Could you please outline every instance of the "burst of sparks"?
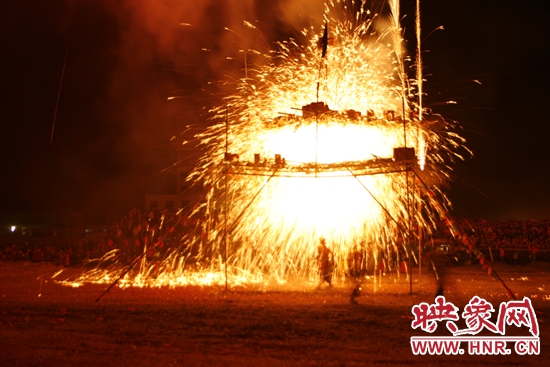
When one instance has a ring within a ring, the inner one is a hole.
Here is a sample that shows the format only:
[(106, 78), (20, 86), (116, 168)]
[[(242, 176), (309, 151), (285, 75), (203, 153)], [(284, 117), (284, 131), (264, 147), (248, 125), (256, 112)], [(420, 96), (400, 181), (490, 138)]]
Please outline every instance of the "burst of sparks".
[[(323, 59), (318, 45), (324, 29), (312, 27), (303, 30), (303, 42), (292, 40), (279, 43), (278, 50), (265, 53), (261, 65), (249, 69), (223, 104), (213, 110), (213, 124), (197, 137), (206, 151), (190, 178), (203, 184), (207, 193), (206, 199), (194, 212), (203, 219), (195, 232), (182, 239), (183, 246), (154, 268), (144, 262), (120, 281), (122, 286), (206, 284), (222, 284), (227, 273), (232, 284), (259, 283), (275, 280), (280, 282), (292, 278), (315, 280), (317, 276), (317, 245), (320, 237), (325, 237), (342, 268), (350, 251), (362, 251), (364, 261), (379, 261), (378, 251), (399, 251), (406, 242), (414, 240), (412, 228), (419, 227), (428, 233), (433, 229), (435, 215), (416, 183), (420, 176), (435, 189), (448, 178), (449, 169), (463, 141), (443, 118), (419, 117), (417, 91), (406, 76), (398, 14), (393, 14), (387, 30), (374, 29), (375, 20), (381, 16), (363, 10), (351, 17), (345, 16), (340, 0), (326, 5), (324, 24), (328, 24), (328, 51)], [(94, 269), (75, 281), (111, 282), (122, 274), (123, 266), (118, 266), (117, 270)], [(394, 148), (413, 147), (417, 155), (414, 161), (398, 162), (394, 156)], [(318, 102), (323, 110), (309, 111), (301, 107)]]

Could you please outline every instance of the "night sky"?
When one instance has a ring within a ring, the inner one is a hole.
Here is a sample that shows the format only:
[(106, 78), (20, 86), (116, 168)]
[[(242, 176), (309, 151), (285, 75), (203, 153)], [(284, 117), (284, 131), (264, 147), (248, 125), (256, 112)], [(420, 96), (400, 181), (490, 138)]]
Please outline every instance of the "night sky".
[[(54, 0), (48, 1), (26, 0), (0, 4), (1, 50), (0, 80), (1, 160), (3, 171), (0, 187), (0, 210), (73, 210), (84, 213), (86, 223), (110, 223), (132, 208), (143, 206), (145, 193), (161, 193), (170, 189), (170, 174), (162, 171), (176, 161), (174, 141), (182, 141), (181, 132), (187, 124), (206, 125), (205, 109), (217, 103), (224, 90), (210, 82), (243, 76), (239, 49), (268, 47), (274, 42), (294, 35), (304, 19), (319, 17), (322, 1), (307, 0), (293, 1), (228, 0), (208, 1), (168, 0)], [(550, 129), (547, 108), (549, 97), (549, 39), (548, 4), (542, 1), (470, 0), (424, 0), (422, 5), (426, 106), (448, 119), (457, 120), (474, 156), (455, 165), (454, 181), (448, 191), (456, 216), (502, 219), (550, 219)], [(411, 25), (415, 0), (401, 2), (407, 39), (414, 45), (414, 33)], [(66, 55), (66, 62), (52, 142), (50, 141), (59, 86)], [(243, 19), (256, 24), (263, 34), (244, 28)], [(225, 31), (224, 27), (231, 28), (241, 36)], [(182, 97), (171, 101), (166, 98), (172, 95)], [(458, 104), (445, 104), (452, 99)]]

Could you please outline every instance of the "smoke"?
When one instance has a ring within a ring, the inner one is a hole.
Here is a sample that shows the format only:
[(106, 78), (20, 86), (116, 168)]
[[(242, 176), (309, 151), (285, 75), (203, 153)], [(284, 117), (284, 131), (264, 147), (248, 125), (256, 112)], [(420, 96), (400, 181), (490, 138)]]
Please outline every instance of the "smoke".
[[(75, 205), (77, 210), (106, 211), (116, 205), (121, 213), (133, 206), (142, 206), (144, 194), (169, 192), (172, 178), (161, 172), (177, 160), (176, 145), (190, 138), (181, 134), (188, 125), (209, 125), (206, 110), (221, 103), (221, 97), (226, 93), (220, 80), (230, 81), (245, 77), (246, 68), (262, 61), (252, 50), (266, 51), (274, 48), (274, 42), (287, 37), (303, 27), (294, 23), (298, 13), (307, 13), (316, 6), (312, 0), (307, 7), (296, 10), (294, 1), (286, 0), (271, 2), (256, 0), (208, 0), (198, 1), (174, 0), (77, 0), (62, 0), (63, 6), (55, 16), (58, 20), (57, 34), (66, 45), (60, 47), (63, 55), (69, 50), (66, 78), (63, 87), (59, 119), (54, 140), (61, 152), (63, 146), (72, 145), (79, 160), (64, 171), (63, 182), (79, 182), (81, 189)], [(72, 111), (71, 122), (63, 114), (69, 107)], [(318, 13), (322, 14), (322, 1), (318, 1)]]
[(115, 121), (123, 138), (117, 145), (137, 145), (141, 149), (166, 143), (188, 125), (205, 123), (204, 110), (220, 103), (220, 98), (225, 92), (219, 81), (238, 80), (246, 75), (247, 69), (262, 62), (262, 58), (253, 51), (258, 50), (263, 53), (274, 48), (274, 43), (303, 28), (304, 24), (297, 21), (305, 15), (320, 19), (323, 9), (323, 0), (266, 2), (258, 0), (219, 0), (215, 1), (149, 0), (138, 1), (126, 0), (114, 2), (106, 0), (66, 1), (69, 13), (82, 13), (82, 9), (91, 5), (101, 8), (114, 25), (103, 31), (103, 24), (97, 24), (95, 31), (100, 33), (109, 32), (110, 43), (109, 50), (114, 58), (109, 72), (109, 82), (100, 106), (107, 119)]
[(291, 1), (279, 2), (279, 10), (285, 23), (297, 30), (301, 30), (306, 27), (313, 25), (319, 26), (324, 24), (323, 17), (325, 0), (297, 0), (295, 1)]
[[(86, 196), (84, 207), (100, 206), (100, 197), (109, 197), (103, 206), (107, 207), (120, 198), (122, 207), (142, 206), (144, 194), (171, 192), (173, 178), (162, 172), (180, 159), (176, 151), (183, 141), (192, 141), (191, 133), (183, 133), (190, 124), (203, 129), (210, 124), (208, 110), (223, 103), (223, 96), (234, 92), (234, 82), (244, 77), (250, 69), (262, 64), (265, 60), (263, 55), (276, 48), (276, 42), (293, 38), (299, 42), (303, 41), (301, 31), (308, 28), (321, 32), (324, 25), (325, 0), (281, 0), (272, 2), (259, 0), (207, 0), (194, 2), (186, 0), (77, 0), (65, 0), (64, 17), (59, 27), (67, 39), (69, 52), (67, 76), (64, 93), (71, 93), (71, 80), (75, 80), (71, 71), (78, 69), (82, 75), (78, 88), (88, 88), (95, 84), (95, 92), (89, 103), (93, 104), (93, 116), (86, 116), (89, 120), (82, 148), (83, 164), (70, 172), (81, 182), (94, 183)], [(362, 2), (343, 0), (337, 4), (353, 12)], [(74, 103), (82, 103), (83, 99), (74, 94)], [(60, 120), (59, 133), (66, 129)]]

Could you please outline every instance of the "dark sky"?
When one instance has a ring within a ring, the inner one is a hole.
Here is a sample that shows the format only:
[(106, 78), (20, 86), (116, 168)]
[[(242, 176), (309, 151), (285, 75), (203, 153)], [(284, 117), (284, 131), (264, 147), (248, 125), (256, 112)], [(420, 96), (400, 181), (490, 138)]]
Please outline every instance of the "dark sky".
[[(301, 19), (299, 13), (317, 15), (321, 9), (315, 0), (290, 1), (231, 0), (205, 1), (169, 0), (118, 1), (100, 0), (23, 0), (0, 5), (1, 49), (0, 80), (1, 162), (3, 171), (0, 187), (0, 211), (69, 209), (85, 213), (85, 222), (112, 222), (133, 207), (143, 206), (143, 194), (166, 191), (169, 174), (161, 171), (175, 162), (175, 150), (169, 139), (178, 135), (186, 124), (205, 124), (203, 107), (217, 103), (215, 95), (224, 92), (209, 83), (227, 77), (238, 77), (242, 67), (238, 62), (226, 61), (225, 56), (239, 56), (238, 50), (247, 47), (262, 48), (259, 35), (243, 28), (242, 20), (256, 21), (268, 42), (287, 38)], [(547, 115), (549, 42), (548, 5), (543, 1), (469, 0), (426, 0), (421, 3), (424, 36), (427, 106), (460, 124), (474, 157), (455, 165), (455, 180), (448, 191), (457, 215), (497, 219), (510, 218), (550, 218), (550, 152), (547, 141), (550, 137), (549, 119)], [(59, 84), (66, 54), (67, 60), (59, 102), (52, 144), (50, 140)], [(402, 10), (408, 14), (404, 25), (413, 18), (414, 0), (402, 1)], [(224, 26), (236, 30), (243, 38), (224, 31)], [(172, 101), (166, 99), (173, 93), (185, 97)], [(413, 31), (410, 27), (405, 36), (413, 42)], [(444, 105), (447, 100), (455, 100), (458, 104)], [(197, 27), (179, 26), (183, 22)], [(445, 28), (432, 33), (439, 25)]]
[[(550, 179), (549, 118), (545, 110), (550, 96), (548, 89), (550, 80), (547, 65), (550, 57), (549, 24), (545, 17), (548, 11), (548, 3), (538, 1), (468, 1), (423, 1), (426, 16), (425, 30), (438, 23), (445, 25), (445, 30), (429, 36), (424, 45), (431, 51), (425, 60), (427, 69), (434, 76), (428, 78), (429, 95), (441, 94), (459, 102), (442, 111), (445, 117), (457, 120), (464, 128), (468, 147), (473, 150), (475, 157), (455, 166), (456, 179), (449, 194), (458, 215), (502, 219), (550, 218)], [(468, 81), (479, 80), (481, 85)]]

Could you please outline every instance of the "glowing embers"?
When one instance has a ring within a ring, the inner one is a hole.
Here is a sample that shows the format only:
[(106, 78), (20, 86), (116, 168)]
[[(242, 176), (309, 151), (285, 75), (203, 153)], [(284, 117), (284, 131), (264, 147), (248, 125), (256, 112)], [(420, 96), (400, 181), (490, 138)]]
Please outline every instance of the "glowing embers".
[[(130, 272), (120, 279), (116, 284), (117, 287), (122, 288), (135, 287), (139, 288), (152, 287), (166, 287), (173, 288), (183, 286), (223, 286), (226, 281), (226, 274), (222, 271), (193, 271), (189, 270), (183, 271), (178, 271), (178, 269), (164, 269), (164, 271), (158, 271), (153, 274), (138, 272)], [(71, 278), (57, 281), (62, 285), (77, 288), (85, 284), (113, 284), (118, 277), (111, 277), (113, 272), (126, 270), (124, 266), (120, 265), (115, 269), (111, 268), (98, 271), (89, 271), (82, 274), (75, 279)], [(251, 274), (233, 269), (228, 275), (227, 281), (234, 287), (253, 284), (261, 284), (265, 281), (264, 277), (258, 277)], [(223, 264), (219, 266), (223, 269)]]

